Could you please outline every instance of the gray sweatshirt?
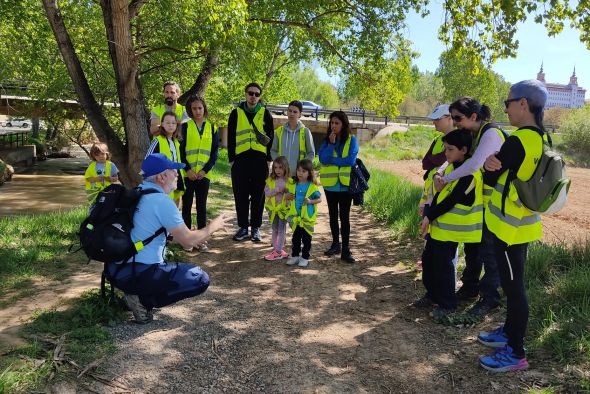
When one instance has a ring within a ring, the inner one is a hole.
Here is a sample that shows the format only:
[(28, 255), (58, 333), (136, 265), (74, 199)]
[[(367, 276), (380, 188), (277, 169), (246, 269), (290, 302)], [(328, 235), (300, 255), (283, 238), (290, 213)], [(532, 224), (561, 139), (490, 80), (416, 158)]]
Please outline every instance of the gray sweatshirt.
[[(301, 121), (298, 121), (297, 126), (295, 131), (291, 130), (288, 123), (285, 123), (281, 142), (282, 146), (282, 155), (286, 157), (289, 165), (291, 177), (296, 175), (296, 166), (299, 159), (299, 141), (301, 132), (305, 132), (305, 159), (313, 160), (315, 153), (315, 149), (311, 132)], [(279, 156), (279, 145), (277, 133), (273, 139), (271, 150), (271, 156), (273, 160)]]

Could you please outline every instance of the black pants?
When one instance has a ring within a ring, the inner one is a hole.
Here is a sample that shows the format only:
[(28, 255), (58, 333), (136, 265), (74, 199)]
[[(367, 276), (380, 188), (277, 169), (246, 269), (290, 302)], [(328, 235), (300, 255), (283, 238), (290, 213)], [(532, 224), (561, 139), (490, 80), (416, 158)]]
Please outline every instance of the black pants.
[(509, 246), (494, 235), (494, 243), (501, 285), (504, 292), (507, 298), (507, 313), (504, 330), (508, 338), (508, 345), (512, 347), (515, 356), (520, 357), (525, 357), (524, 344), (524, 339), (528, 322), (529, 310), (524, 281), (524, 266), (527, 254), (528, 243), (521, 244), (517, 244)]
[(454, 309), (458, 306), (455, 294), (455, 268), (453, 263), (458, 245), (457, 242), (441, 241), (428, 237), (422, 256), (422, 278), (423, 284), (426, 289), (426, 296), (441, 307), (447, 309)]
[[(300, 252), (303, 259), (309, 259), (310, 255), (312, 236), (301, 227), (297, 226), (293, 233), (292, 240), (292, 256), (299, 256)], [(303, 247), (301, 251), (301, 244), (303, 244)]]
[(264, 207), (264, 190), (266, 178), (268, 177), (268, 165), (265, 158), (255, 158), (241, 159), (238, 154), (233, 164), (231, 170), (232, 186), (238, 223), (239, 228), (257, 228), (261, 226)]
[[(484, 222), (482, 233), (482, 239), (477, 252), (478, 259), (467, 259), (467, 244), (465, 245), (466, 259), (466, 265), (461, 278), (463, 284), (462, 288), (474, 293), (479, 293), (483, 300), (492, 305), (498, 305), (500, 302), (500, 296), (498, 289), (500, 285), (500, 281), (496, 259), (494, 243), (494, 236), (488, 229)], [(484, 271), (484, 276), (480, 278), (482, 267)]]
[[(350, 230), (350, 212), (352, 199), (352, 195), (347, 192), (333, 192), (325, 190), (326, 199), (328, 204), (330, 224), (330, 227), (334, 245), (340, 242), (340, 232), (342, 236), (342, 250), (346, 251), (350, 250), (349, 246)], [(340, 225), (339, 227), (338, 218), (340, 218)]]
[(207, 221), (207, 200), (210, 183), (210, 180), (206, 178), (202, 178), (201, 180), (190, 180), (189, 178), (185, 178), (185, 182), (186, 190), (182, 197), (182, 216), (186, 226), (190, 229), (192, 225), (192, 216), (191, 214), (194, 196), (196, 199), (196, 206), (197, 228), (200, 229), (206, 227)]

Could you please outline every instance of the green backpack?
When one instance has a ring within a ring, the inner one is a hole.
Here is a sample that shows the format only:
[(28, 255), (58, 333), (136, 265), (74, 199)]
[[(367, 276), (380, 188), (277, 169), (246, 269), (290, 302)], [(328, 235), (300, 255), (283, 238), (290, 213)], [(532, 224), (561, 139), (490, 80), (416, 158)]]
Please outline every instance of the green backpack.
[(561, 155), (552, 150), (550, 138), (548, 143), (543, 142), (543, 151), (536, 168), (531, 178), (526, 181), (522, 181), (517, 178), (514, 173), (508, 175), (513, 178), (512, 182), (523, 205), (532, 211), (543, 214), (548, 214), (557, 212), (562, 209), (565, 205), (571, 181), (567, 176), (565, 168), (565, 163)]

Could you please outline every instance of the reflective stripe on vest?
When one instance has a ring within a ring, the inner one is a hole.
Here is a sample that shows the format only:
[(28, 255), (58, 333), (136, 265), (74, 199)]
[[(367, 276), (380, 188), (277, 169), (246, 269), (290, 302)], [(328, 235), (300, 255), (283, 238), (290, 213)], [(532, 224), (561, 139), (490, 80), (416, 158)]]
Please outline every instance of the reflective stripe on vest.
[[(203, 131), (202, 136), (199, 132), (196, 123), (192, 119), (187, 122), (186, 145), (185, 149), (186, 159), (189, 165), (194, 172), (197, 173), (206, 165), (210, 158), (213, 141), (213, 134), (214, 128), (210, 122), (205, 121), (203, 125)], [(211, 170), (205, 176), (206, 178), (211, 179)]]
[[(267, 152), (267, 148), (258, 142), (252, 126), (247, 117), (246, 114), (241, 107), (236, 108), (237, 112), (236, 141), (235, 154), (238, 155), (251, 149), (266, 154)], [(252, 122), (257, 128), (259, 132), (264, 133), (264, 120), (265, 108), (261, 107), (254, 117)]]
[[(286, 194), (284, 192), (280, 203), (276, 204), (276, 196), (265, 197), (265, 202), (264, 206), (267, 211), (269, 215), (269, 221), (272, 225), (277, 214), (280, 219), (285, 219), (286, 213), (286, 207), (285, 203), (286, 199)], [(274, 190), (276, 186), (276, 180), (269, 177), (266, 181), (266, 185), (268, 186), (270, 190)], [(292, 183), (292, 179), (289, 179)]]
[[(508, 185), (509, 189), (505, 202), (504, 215), (502, 211), (502, 197), (509, 171), (504, 171), (492, 190), (492, 194), (485, 211), (485, 218), (486, 224), (490, 231), (506, 244), (510, 245), (527, 243), (542, 238), (542, 228), (540, 215), (536, 214), (521, 204), (515, 187)], [(516, 175), (521, 180), (526, 181), (532, 176), (542, 153), (542, 147), (539, 143), (540, 135), (534, 130), (524, 128), (516, 131), (510, 135), (519, 139), (525, 151), (525, 158)]]
[[(344, 166), (340, 167), (333, 165), (322, 165), (320, 172), (320, 181), (323, 187), (328, 187), (335, 186), (338, 180), (344, 186), (350, 186), (350, 178), (351, 166)], [(343, 148), (342, 154), (342, 158), (348, 157), (351, 140), (353, 136), (349, 136)], [(334, 149), (332, 156), (337, 157), (336, 149)]]
[[(181, 163), (180, 158), (180, 147), (178, 139), (173, 139), (174, 144), (176, 152), (176, 160), (174, 160), (167, 137), (160, 135), (157, 138), (159, 146), (159, 152), (165, 155), (172, 161), (179, 163)], [(168, 194), (173, 200), (184, 194), (184, 191), (179, 190), (175, 190)], [(180, 172), (180, 176), (183, 182), (186, 175), (185, 170), (181, 168)]]
[[(473, 175), (473, 179), (475, 196), (474, 203), (470, 206), (459, 204), (454, 205), (452, 209), (435, 219), (430, 226), (430, 236), (434, 239), (441, 241), (463, 242), (470, 243), (476, 243), (481, 242), (483, 222), (483, 179), (481, 171), (477, 170)], [(452, 191), (459, 181), (459, 179), (445, 185), (437, 197), (437, 203), (441, 202), (450, 195)], [(445, 175), (454, 170), (454, 165), (450, 164), (445, 170)]]
[[(92, 204), (96, 198), (99, 192), (111, 184), (111, 182), (107, 180), (101, 183), (97, 182), (89, 182), (85, 179), (92, 177), (97, 177), (98, 175), (96, 171), (96, 161), (92, 161), (89, 166), (85, 172), (84, 176), (85, 182), (85, 189), (88, 205)], [(105, 173), (100, 175), (107, 177), (111, 177), (111, 163), (108, 159), (105, 163)]]
[[(313, 213), (310, 217), (308, 210), (309, 205), (302, 204), (300, 215), (297, 213), (295, 199), (286, 201), (288, 205), (288, 211), (285, 218), (290, 224), (292, 229), (295, 230), (298, 225), (305, 230), (309, 235), (313, 235), (316, 221), (317, 211), (317, 204), (310, 204), (313, 208)], [(309, 198), (314, 193), (319, 191), (318, 186), (311, 182), (304, 198)], [(296, 190), (296, 186), (295, 182), (289, 182), (287, 186), (289, 193), (295, 195)]]
[[(305, 128), (303, 127), (298, 128), (299, 134), (299, 161), (305, 158), (306, 151), (305, 140)], [(282, 137), (284, 130), (284, 126), (280, 126), (275, 130), (275, 134), (278, 140), (278, 155), (281, 156), (283, 155), (282, 150)]]

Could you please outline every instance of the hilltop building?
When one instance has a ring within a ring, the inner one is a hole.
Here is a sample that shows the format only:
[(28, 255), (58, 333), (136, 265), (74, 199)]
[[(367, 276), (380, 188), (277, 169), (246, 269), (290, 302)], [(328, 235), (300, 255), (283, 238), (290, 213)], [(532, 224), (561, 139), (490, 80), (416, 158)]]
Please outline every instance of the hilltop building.
[(548, 83), (545, 80), (545, 74), (543, 71), (543, 64), (537, 75), (537, 79), (545, 84), (549, 94), (548, 99), (546, 104), (546, 108), (556, 107), (569, 108), (579, 108), (585, 106), (585, 97), (586, 89), (579, 86), (578, 87), (576, 74), (574, 68), (573, 73), (567, 85)]

